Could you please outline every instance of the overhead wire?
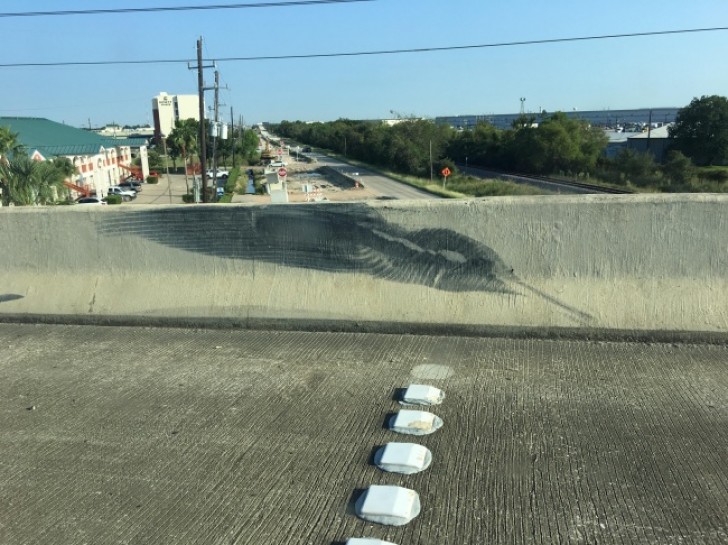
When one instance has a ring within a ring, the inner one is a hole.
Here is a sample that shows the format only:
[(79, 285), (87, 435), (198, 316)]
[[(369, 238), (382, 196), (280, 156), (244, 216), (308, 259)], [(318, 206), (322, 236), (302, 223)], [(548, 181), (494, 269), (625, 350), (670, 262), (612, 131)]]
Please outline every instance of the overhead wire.
[[(206, 62), (239, 62), (279, 60), (366, 56), (454, 51), (461, 50), (540, 45), (601, 40), (686, 34), (722, 31), (728, 31), (728, 27), (710, 27), (704, 28), (669, 30), (572, 37), (568, 37), (479, 44), (416, 48), (408, 48), (384, 50), (281, 55), (234, 57), (220, 57), (212, 59), (202, 59)], [(196, 62), (196, 59), (171, 59), (80, 61), (40, 62), (6, 63), (0, 63), (0, 68), (45, 67), (112, 65), (174, 64)]]
[(72, 10), (18, 12), (0, 12), (0, 18), (30, 17), (65, 16), (72, 15), (91, 15), (168, 12), (211, 10), (236, 9), (267, 8), (285, 7), (306, 6), (326, 4), (342, 4), (362, 2), (372, 2), (380, 0), (289, 0), (280, 2), (267, 2), (224, 4), (156, 7), (136, 8), (119, 8)]

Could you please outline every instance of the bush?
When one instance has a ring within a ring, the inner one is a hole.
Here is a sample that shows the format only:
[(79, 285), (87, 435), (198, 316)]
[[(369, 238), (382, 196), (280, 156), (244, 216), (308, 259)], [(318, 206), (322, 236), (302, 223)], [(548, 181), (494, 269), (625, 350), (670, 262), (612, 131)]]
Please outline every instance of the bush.
[(486, 180), (475, 178), (469, 176), (453, 175), (447, 183), (447, 189), (460, 193), (476, 197), (495, 196), (524, 195), (541, 195), (549, 192), (530, 186), (507, 181), (495, 180)]
[(662, 166), (662, 171), (667, 180), (668, 184), (663, 184), (662, 188), (667, 190), (674, 189), (672, 190), (683, 188), (689, 184), (694, 174), (695, 169), (690, 159), (681, 152), (672, 150), (668, 153), (666, 161)]
[(106, 203), (110, 205), (121, 204), (122, 202), (122, 196), (113, 194), (109, 195), (103, 199)]
[(725, 168), (717, 167), (705, 167), (700, 169), (698, 175), (702, 180), (706, 180), (710, 182), (715, 182), (722, 183), (728, 181), (728, 172)]
[(236, 167), (231, 171), (229, 176), (225, 183), (224, 190), (227, 195), (234, 192), (237, 185), (237, 181), (239, 177), (240, 173), (240, 168)]
[[(213, 203), (217, 201), (216, 192), (216, 188), (212, 187), (207, 187), (207, 203)], [(188, 194), (182, 195), (182, 199), (184, 203), (193, 203), (195, 202), (193, 193), (186, 193)], [(200, 192), (200, 199), (202, 195)], [(202, 200), (199, 201), (202, 202)]]
[(160, 179), (156, 176), (151, 176), (151, 175), (146, 178), (146, 182), (149, 184), (158, 184), (159, 180)]

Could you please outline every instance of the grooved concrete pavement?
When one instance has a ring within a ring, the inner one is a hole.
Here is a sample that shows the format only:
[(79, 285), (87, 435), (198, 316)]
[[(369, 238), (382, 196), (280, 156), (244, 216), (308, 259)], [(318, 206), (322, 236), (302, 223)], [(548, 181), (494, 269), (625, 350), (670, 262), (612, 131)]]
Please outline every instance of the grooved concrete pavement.
[[(335, 544), (351, 536), (372, 536), (407, 545), (602, 543), (645, 544), (722, 544), (728, 542), (728, 347), (721, 345), (630, 344), (361, 334), (202, 330), (0, 324), (0, 544)], [(388, 413), (397, 409), (392, 392), (412, 382), (429, 383), (446, 390), (445, 404), (433, 409), (446, 423), (436, 434), (413, 439), (433, 450), (433, 466), (420, 475), (402, 476), (380, 472), (368, 462), (375, 447), (400, 438), (382, 427)], [(349, 512), (350, 501), (368, 484), (400, 484), (419, 491), (423, 512), (409, 525), (397, 528), (367, 524)]]

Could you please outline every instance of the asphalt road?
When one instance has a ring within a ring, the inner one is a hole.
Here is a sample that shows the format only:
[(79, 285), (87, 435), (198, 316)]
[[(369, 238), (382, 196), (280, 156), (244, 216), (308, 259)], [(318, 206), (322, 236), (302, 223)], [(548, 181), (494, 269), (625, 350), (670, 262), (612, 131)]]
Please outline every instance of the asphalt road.
[(340, 160), (320, 154), (314, 153), (312, 156), (316, 157), (318, 164), (332, 167), (361, 181), (367, 189), (380, 197), (388, 197), (394, 199), (414, 200), (425, 199), (439, 199), (439, 197), (430, 193), (420, 190), (364, 168), (354, 166)]
[[(165, 329), (1, 324), (0, 329), (0, 544), (111, 544), (339, 544), (349, 537), (378, 537), (401, 545), (526, 544), (726, 544), (728, 535), (728, 346), (714, 345), (629, 344), (389, 335)], [(434, 463), (424, 473), (408, 476), (383, 473), (369, 462), (375, 446), (409, 439), (384, 429), (386, 416), (399, 408), (393, 392), (411, 383), (433, 384), (447, 393), (443, 404), (432, 409), (446, 424), (434, 434), (410, 439), (431, 449)], [(369, 484), (398, 484), (418, 491), (422, 502), (421, 514), (406, 526), (392, 527), (366, 523), (351, 513), (351, 503)]]

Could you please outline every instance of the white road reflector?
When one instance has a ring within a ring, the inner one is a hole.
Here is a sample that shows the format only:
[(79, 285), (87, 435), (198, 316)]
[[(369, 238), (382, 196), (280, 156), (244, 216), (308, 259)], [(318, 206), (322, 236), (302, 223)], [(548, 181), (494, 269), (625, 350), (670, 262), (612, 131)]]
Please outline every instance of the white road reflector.
[(430, 466), (432, 459), (432, 455), (429, 449), (422, 445), (410, 443), (402, 443), (392, 442), (377, 450), (374, 457), (374, 461), (376, 466), (385, 471), (404, 474), (412, 474), (420, 472), (426, 469)]
[(397, 545), (391, 542), (373, 538), (350, 538), (346, 541), (345, 545)]
[(427, 435), (432, 433), (439, 429), (443, 424), (442, 419), (435, 415), (426, 411), (410, 410), (401, 410), (389, 419), (389, 428), (393, 431), (397, 433), (413, 435)]
[(428, 406), (441, 404), (445, 397), (445, 393), (441, 390), (433, 386), (417, 384), (412, 384), (407, 387), (403, 394), (400, 404), (405, 405), (423, 405)]
[(399, 526), (405, 525), (417, 516), (420, 512), (421, 506), (419, 496), (415, 491), (398, 486), (382, 485), (371, 485), (359, 498), (355, 504), (356, 515), (364, 520), (386, 525)]

